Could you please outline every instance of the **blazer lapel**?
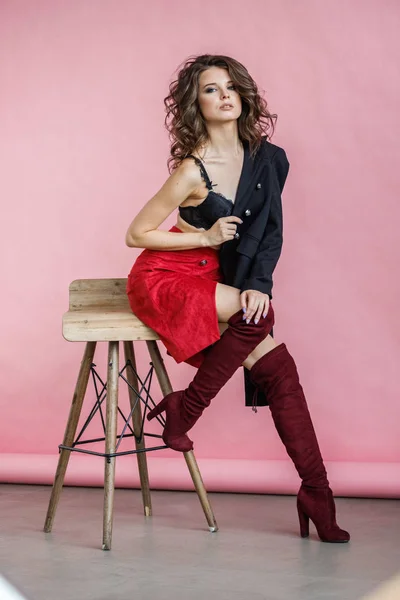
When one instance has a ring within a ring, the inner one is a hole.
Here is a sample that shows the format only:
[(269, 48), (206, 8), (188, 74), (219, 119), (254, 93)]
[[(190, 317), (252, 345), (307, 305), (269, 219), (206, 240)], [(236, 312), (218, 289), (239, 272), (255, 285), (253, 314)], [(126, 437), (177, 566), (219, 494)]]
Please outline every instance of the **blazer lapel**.
[(235, 201), (232, 213), (235, 216), (239, 215), (242, 211), (248, 197), (247, 194), (248, 191), (254, 183), (254, 179), (258, 176), (259, 168), (264, 162), (260, 159), (260, 155), (258, 154), (253, 158), (250, 156), (249, 144), (246, 140), (244, 143), (244, 156), (243, 165)]

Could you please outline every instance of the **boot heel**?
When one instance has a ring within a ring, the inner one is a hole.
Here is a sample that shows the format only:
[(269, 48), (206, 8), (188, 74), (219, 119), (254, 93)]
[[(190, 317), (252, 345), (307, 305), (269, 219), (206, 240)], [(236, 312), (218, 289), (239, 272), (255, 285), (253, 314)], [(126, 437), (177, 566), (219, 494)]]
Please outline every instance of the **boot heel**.
[(165, 410), (168, 403), (168, 396), (166, 396), (163, 400), (152, 409), (147, 415), (147, 419), (150, 421), (154, 418), (160, 414)]
[(299, 519), (300, 527), (300, 534), (302, 538), (306, 538), (309, 537), (309, 519), (308, 515), (302, 510), (298, 503), (297, 507)]

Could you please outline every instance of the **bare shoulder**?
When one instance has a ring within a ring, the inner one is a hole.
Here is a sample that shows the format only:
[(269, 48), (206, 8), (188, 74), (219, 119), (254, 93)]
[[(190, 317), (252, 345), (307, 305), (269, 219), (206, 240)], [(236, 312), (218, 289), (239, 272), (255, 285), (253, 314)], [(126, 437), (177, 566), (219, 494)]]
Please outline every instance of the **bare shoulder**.
[(173, 198), (173, 201), (180, 205), (188, 199), (192, 198), (196, 198), (200, 195), (201, 196), (202, 181), (200, 172), (193, 159), (185, 158), (179, 164), (172, 172), (165, 182), (158, 194), (156, 194), (156, 197), (160, 196), (164, 202), (166, 197)]
[(174, 175), (178, 178), (182, 180), (190, 187), (194, 187), (201, 183), (201, 176), (200, 171), (198, 167), (192, 158), (184, 158), (179, 164), (176, 168), (171, 175)]

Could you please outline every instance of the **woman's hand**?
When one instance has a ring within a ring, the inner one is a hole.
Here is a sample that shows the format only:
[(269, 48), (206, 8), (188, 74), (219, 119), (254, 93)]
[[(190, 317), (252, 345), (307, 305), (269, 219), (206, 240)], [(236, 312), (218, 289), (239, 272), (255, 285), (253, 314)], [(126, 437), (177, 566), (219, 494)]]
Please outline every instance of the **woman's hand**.
[(223, 217), (217, 220), (213, 226), (208, 230), (204, 234), (206, 238), (208, 246), (218, 246), (227, 241), (234, 239), (237, 228), (236, 222), (241, 224), (244, 222), (239, 217), (233, 216)]
[(247, 290), (242, 292), (240, 296), (241, 303), (244, 314), (243, 319), (246, 319), (246, 323), (249, 323), (254, 315), (254, 321), (257, 325), (261, 317), (265, 318), (268, 312), (270, 299), (268, 295), (256, 290)]

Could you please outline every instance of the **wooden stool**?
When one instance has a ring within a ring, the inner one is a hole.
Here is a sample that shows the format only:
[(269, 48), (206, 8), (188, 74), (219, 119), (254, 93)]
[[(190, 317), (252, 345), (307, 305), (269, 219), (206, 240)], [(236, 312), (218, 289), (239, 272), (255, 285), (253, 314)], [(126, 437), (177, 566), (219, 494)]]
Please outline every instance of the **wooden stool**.
[[(63, 337), (69, 341), (85, 341), (86, 345), (73, 397), (63, 442), (59, 447), (60, 455), (44, 527), (45, 532), (51, 531), (67, 468), (71, 451), (100, 455), (105, 458), (103, 536), (102, 550), (111, 550), (115, 468), (115, 457), (124, 454), (136, 454), (142, 491), (145, 517), (151, 517), (152, 511), (146, 455), (146, 451), (164, 449), (165, 445), (149, 448), (145, 446), (145, 435), (162, 439), (160, 435), (144, 433), (143, 426), (149, 400), (154, 404), (150, 395), (151, 375), (154, 368), (163, 396), (173, 391), (157, 343), (158, 335), (147, 327), (132, 313), (126, 292), (127, 279), (90, 279), (73, 281), (69, 288), (69, 311), (63, 315)], [(93, 361), (96, 345), (99, 341), (108, 342), (108, 361), (107, 382), (103, 385), (100, 395), (96, 386), (97, 401), (77, 439), (75, 437), (90, 374), (94, 367)], [(216, 532), (218, 528), (193, 452), (183, 453), (211, 532)], [(144, 381), (137, 375), (133, 341), (146, 341), (151, 360), (151, 370)], [(80, 438), (88, 423), (98, 410), (101, 415), (106, 437), (81, 442)], [(128, 385), (131, 412), (127, 420), (118, 406), (118, 389), (119, 377), (123, 378)], [(118, 452), (118, 445), (124, 435), (135, 437), (136, 450)], [(105, 441), (105, 452), (101, 453), (77, 448), (78, 444)], [(119, 372), (119, 341), (123, 342), (126, 366)], [(121, 435), (117, 436), (117, 412), (123, 415), (125, 424)], [(106, 396), (106, 417), (105, 422), (100, 405)], [(141, 404), (146, 405), (142, 416)], [(131, 434), (123, 434), (129, 427)], [(164, 425), (164, 419), (160, 417), (160, 423)], [(143, 399), (143, 389), (147, 395)], [(131, 418), (133, 427), (128, 423)]]

